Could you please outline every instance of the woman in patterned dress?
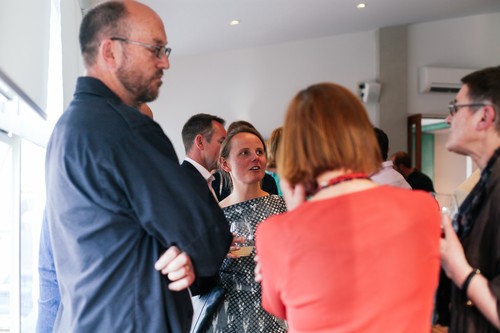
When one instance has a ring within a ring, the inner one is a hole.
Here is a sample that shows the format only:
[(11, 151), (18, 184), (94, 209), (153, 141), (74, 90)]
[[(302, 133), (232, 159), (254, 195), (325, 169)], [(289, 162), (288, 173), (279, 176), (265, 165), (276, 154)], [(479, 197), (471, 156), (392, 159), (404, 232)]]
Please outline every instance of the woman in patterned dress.
[[(264, 141), (259, 133), (255, 129), (245, 126), (240, 126), (230, 131), (221, 147), (220, 169), (229, 176), (232, 183), (232, 193), (220, 203), (228, 222), (244, 220), (251, 225), (253, 235), (257, 226), (260, 222), (269, 216), (287, 211), (284, 201), (279, 195), (271, 195), (261, 189), (260, 183), (265, 174), (266, 162), (266, 150)], [(225, 300), (213, 317), (208, 332), (218, 333), (275, 332), (286, 332), (285, 323), (281, 320), (267, 313), (261, 306), (261, 291), (260, 284), (254, 281), (255, 255), (255, 250), (248, 256), (240, 256), (234, 253), (235, 247), (232, 247), (219, 272), (220, 279), (225, 291)]]

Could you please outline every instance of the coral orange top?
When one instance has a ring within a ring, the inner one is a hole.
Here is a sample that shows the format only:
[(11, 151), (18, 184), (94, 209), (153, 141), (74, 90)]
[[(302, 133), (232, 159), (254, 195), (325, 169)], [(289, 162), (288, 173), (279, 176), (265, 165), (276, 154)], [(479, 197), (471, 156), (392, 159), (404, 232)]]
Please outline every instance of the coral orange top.
[(263, 307), (271, 313), (288, 321), (290, 332), (300, 333), (325, 332), (361, 332), (365, 333), (398, 332), (426, 333), (430, 332), (434, 293), (437, 286), (439, 267), (440, 214), (436, 202), (429, 193), (384, 186), (374, 188), (323, 200), (307, 202), (290, 212), (271, 217), (259, 225), (256, 238), (257, 253), (261, 262)]

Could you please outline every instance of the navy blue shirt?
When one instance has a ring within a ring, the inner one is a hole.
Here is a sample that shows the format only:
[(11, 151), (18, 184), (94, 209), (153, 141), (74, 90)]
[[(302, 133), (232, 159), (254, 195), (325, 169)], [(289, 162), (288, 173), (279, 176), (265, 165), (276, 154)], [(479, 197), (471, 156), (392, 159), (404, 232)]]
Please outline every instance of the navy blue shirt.
[(118, 97), (98, 79), (82, 76), (78, 81), (73, 100), (54, 128), (47, 150), (46, 165), (47, 204), (46, 213), (55, 269), (61, 295), (61, 300), (54, 328), (58, 332), (188, 332), (191, 322), (192, 308), (188, 291), (176, 292), (168, 291), (168, 279), (154, 269), (154, 263), (169, 246), (175, 245), (189, 254), (198, 277), (215, 275), (229, 248), (232, 238), (223, 214), (214, 200), (206, 201), (208, 187), (204, 189), (181, 170), (173, 146), (158, 124), (135, 109), (122, 103)]

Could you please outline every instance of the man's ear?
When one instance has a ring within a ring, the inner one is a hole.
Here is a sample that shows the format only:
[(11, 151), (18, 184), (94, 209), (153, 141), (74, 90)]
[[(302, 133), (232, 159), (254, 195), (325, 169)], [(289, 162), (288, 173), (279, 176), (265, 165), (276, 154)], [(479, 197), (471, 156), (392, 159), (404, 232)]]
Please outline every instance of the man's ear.
[(203, 135), (199, 134), (197, 135), (196, 135), (194, 140), (194, 144), (197, 148), (199, 150), (204, 150), (204, 140)]
[(121, 51), (118, 51), (121, 47), (120, 43), (116, 43), (109, 39), (104, 39), (99, 48), (99, 53), (98, 57), (101, 58), (108, 67), (116, 68), (118, 62), (121, 58)]
[(220, 157), (219, 160), (219, 164), (222, 169), (223, 170), (229, 173), (231, 170), (231, 169), (226, 160), (222, 157)]
[(495, 125), (495, 117), (497, 116), (494, 107), (491, 105), (487, 105), (483, 107), (482, 108), (481, 113), (481, 118), (477, 126), (478, 130), (484, 130), (490, 128), (490, 127)]

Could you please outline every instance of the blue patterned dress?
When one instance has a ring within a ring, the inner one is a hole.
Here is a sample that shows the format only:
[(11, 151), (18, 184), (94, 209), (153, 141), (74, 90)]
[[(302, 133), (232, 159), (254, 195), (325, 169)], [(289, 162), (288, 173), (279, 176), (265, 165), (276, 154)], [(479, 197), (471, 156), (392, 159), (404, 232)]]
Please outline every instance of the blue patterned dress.
[[(287, 332), (284, 321), (269, 314), (261, 307), (261, 285), (254, 281), (254, 263), (255, 249), (252, 255), (235, 259), (226, 258), (223, 262), (219, 274), (222, 285), (226, 292), (224, 301), (212, 319), (212, 323), (207, 332), (214, 333), (253, 333), (257, 332), (274, 333)], [(286, 211), (285, 203), (282, 197), (277, 195), (264, 196), (222, 208), (228, 222), (245, 219), (251, 225), (254, 234), (258, 224), (269, 216), (282, 213)]]

